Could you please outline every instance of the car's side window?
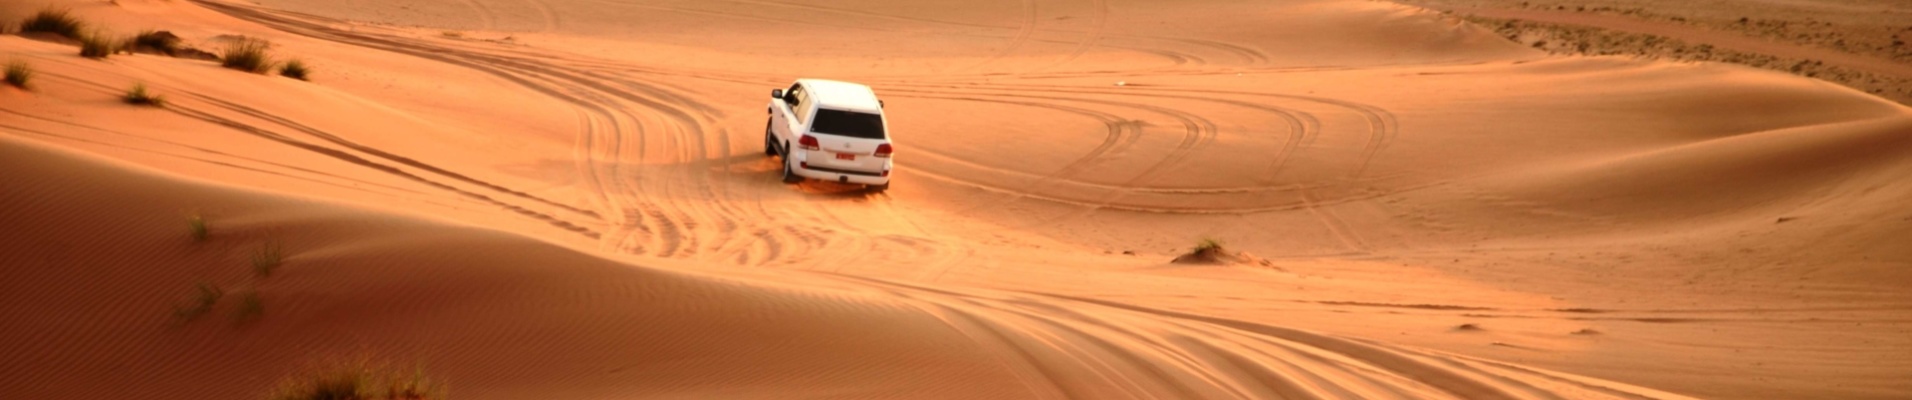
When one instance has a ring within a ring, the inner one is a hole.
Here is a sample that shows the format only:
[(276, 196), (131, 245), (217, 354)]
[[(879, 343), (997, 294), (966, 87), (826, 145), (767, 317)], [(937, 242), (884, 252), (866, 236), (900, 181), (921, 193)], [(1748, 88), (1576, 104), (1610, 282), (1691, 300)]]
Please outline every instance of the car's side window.
[(795, 91), (797, 103), (793, 107), (793, 115), (799, 123), (805, 123), (809, 117), (806, 112), (810, 107), (812, 100), (808, 93), (799, 86)]

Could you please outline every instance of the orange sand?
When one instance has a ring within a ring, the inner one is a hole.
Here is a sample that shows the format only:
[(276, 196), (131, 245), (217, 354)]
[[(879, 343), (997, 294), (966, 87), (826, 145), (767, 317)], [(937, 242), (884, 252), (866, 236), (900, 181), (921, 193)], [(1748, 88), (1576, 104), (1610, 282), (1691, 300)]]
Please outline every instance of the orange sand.
[[(29, 61), (38, 72), (32, 91), (0, 90), (0, 384), (0, 399), (250, 399), (325, 360), (360, 357), (418, 365), (459, 399), (783, 398), (1901, 398), (1912, 396), (1912, 207), (1912, 109), (1826, 82), (1732, 65), (1547, 55), (1436, 12), (1379, 1), (829, 1), (410, 0), (392, 1), (55, 0), (84, 19), (122, 34), (162, 28), (208, 50), (245, 35), (271, 40), (273, 55), (313, 65), (314, 82), (221, 69), (215, 62), (142, 55), (83, 60), (71, 44), (0, 35), (0, 58)], [(766, 92), (800, 76), (867, 82), (885, 98), (898, 149), (895, 187), (882, 195), (828, 183), (781, 184), (760, 146)], [(1215, 238), (1263, 263), (1170, 264), (1202, 238)], [(187, 321), (175, 316), (201, 282), (228, 289), (211, 313)], [(117, 98), (137, 81), (169, 99), (167, 108), (130, 107)], [(250, 259), (276, 245), (284, 265), (269, 276), (255, 276)], [(255, 320), (235, 320), (240, 292), (257, 293), (264, 310)], [(0, 20), (12, 22), (46, 5), (6, 3)], [(205, 217), (210, 237), (195, 243), (187, 220)]]

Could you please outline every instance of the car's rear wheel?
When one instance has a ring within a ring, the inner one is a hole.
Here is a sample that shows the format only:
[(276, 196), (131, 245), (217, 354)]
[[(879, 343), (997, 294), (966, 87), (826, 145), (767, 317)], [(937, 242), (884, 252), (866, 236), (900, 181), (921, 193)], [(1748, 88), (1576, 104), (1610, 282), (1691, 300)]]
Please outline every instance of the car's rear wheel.
[(803, 178), (794, 172), (793, 160), (789, 157), (785, 157), (783, 161), (782, 180), (784, 183), (793, 184), (801, 182)]
[(878, 185), (867, 185), (867, 189), (874, 192), (883, 192), (890, 188), (890, 183), (886, 181), (886, 183)]
[(764, 135), (764, 154), (767, 156), (774, 156), (779, 154), (779, 153), (775, 145), (774, 136), (772, 130), (772, 120), (767, 120)]

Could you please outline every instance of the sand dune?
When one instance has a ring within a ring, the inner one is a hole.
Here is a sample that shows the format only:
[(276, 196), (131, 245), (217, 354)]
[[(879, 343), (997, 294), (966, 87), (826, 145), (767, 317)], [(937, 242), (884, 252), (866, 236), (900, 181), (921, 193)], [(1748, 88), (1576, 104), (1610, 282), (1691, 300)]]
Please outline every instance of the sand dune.
[(1885, 59), (1855, 55), (1840, 51), (1772, 42), (1734, 34), (1689, 27), (1668, 23), (1656, 23), (1606, 15), (1578, 15), (1562, 12), (1518, 10), (1458, 9), (1456, 12), (1492, 17), (1589, 26), (1633, 32), (1646, 33), (1730, 49), (1781, 57), (1820, 60), (1836, 65), (1862, 71), (1902, 77), (1912, 77), (1912, 67)]
[[(355, 210), (150, 174), (9, 138), (0, 151), (20, 179), (7, 182), (7, 223), (21, 234), (0, 250), (10, 264), (5, 313), (16, 321), (0, 333), (29, 345), (9, 350), (8, 393), (25, 398), (242, 398), (253, 385), (286, 375), (315, 353), (414, 358), (443, 378), (458, 381), (461, 398), (703, 397), (1118, 398), (1334, 397), (1396, 398), (1677, 397), (1662, 392), (1462, 356), (1349, 339), (1289, 328), (1170, 312), (1105, 301), (1022, 294), (953, 292), (852, 276), (763, 274), (724, 278), (672, 272), (613, 261), (507, 233)], [(226, 320), (236, 298), (221, 298), (210, 315), (173, 321), (171, 306), (189, 302), (194, 284), (209, 284), (257, 295), (266, 308), (257, 320)], [(285, 268), (265, 277), (248, 273), (242, 260), (252, 249), (277, 245), (286, 249)], [(192, 240), (180, 210), (203, 208), (212, 233), (202, 243)]]
[(1449, 12), (1492, 29), (1513, 41), (1560, 54), (1621, 54), (1664, 59), (1722, 62), (1753, 66), (1836, 83), (1907, 104), (1912, 102), (1912, 48), (1904, 42), (1912, 30), (1902, 22), (1912, 11), (1905, 3), (1858, 1), (1766, 1), (1733, 3), (1729, 6), (1711, 2), (1682, 3), (1641, 0), (1617, 0), (1594, 3), (1553, 1), (1465, 0), (1405, 0), (1409, 3)]
[[(1548, 55), (1446, 14), (1381, 1), (1080, 1), (557, 1), (374, 2), (52, 1), (117, 34), (163, 28), (206, 50), (246, 37), (270, 39), (274, 56), (313, 64), (312, 82), (221, 69), (215, 62), (150, 55), (81, 59), (72, 45), (35, 36), (0, 35), (0, 50), (39, 71), (31, 90), (0, 87), (0, 260), (0, 316), (0, 398), (259, 398), (285, 377), (335, 359), (361, 357), (419, 366), (463, 398), (1897, 398), (1911, 395), (1908, 328), (1912, 183), (1912, 108), (1823, 81), (1727, 64)], [(869, 82), (886, 101), (899, 150), (897, 187), (880, 195), (826, 182), (784, 186), (760, 150), (764, 94), (800, 76)], [(1195, 265), (1168, 262), (1204, 238), (1221, 240), (1248, 261)], [(227, 289), (205, 316), (180, 318), (201, 283)], [(116, 99), (137, 82), (168, 98), (164, 108), (126, 106)], [(251, 261), (268, 249), (283, 251), (283, 267), (260, 276)], [(0, 4), (0, 20), (16, 21), (44, 4)], [(192, 240), (191, 216), (208, 220), (207, 240)], [(253, 293), (264, 312), (237, 319)]]

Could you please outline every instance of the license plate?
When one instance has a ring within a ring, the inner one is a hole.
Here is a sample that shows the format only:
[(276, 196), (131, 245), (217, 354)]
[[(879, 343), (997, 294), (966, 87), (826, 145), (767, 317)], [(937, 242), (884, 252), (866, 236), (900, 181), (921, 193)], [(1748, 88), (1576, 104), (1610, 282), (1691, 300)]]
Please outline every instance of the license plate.
[(835, 158), (841, 160), (855, 160), (856, 156), (855, 154), (841, 153), (836, 153)]

